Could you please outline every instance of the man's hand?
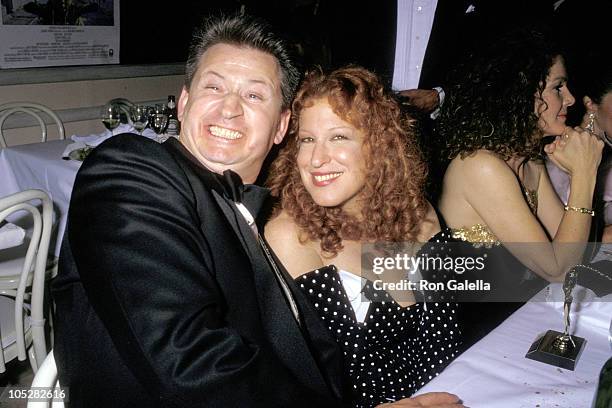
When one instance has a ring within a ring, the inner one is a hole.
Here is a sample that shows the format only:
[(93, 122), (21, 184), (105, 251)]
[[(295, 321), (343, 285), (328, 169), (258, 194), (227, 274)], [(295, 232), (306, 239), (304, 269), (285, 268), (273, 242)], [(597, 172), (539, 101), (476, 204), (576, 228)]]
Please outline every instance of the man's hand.
[(414, 106), (423, 111), (427, 113), (431, 113), (439, 107), (439, 98), (437, 90), (412, 89), (410, 90), (404, 90), (399, 92), (399, 95), (408, 98), (410, 105)]
[(382, 404), (376, 407), (379, 408), (465, 408), (457, 396), (446, 392), (433, 392), (427, 393), (415, 397), (402, 399), (395, 402)]

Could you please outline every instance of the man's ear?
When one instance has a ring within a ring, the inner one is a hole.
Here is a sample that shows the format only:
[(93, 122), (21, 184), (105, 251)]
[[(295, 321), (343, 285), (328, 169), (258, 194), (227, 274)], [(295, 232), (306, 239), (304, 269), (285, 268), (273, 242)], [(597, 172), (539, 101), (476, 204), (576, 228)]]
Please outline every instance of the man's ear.
[(588, 96), (584, 96), (583, 99), (583, 103), (587, 111), (592, 112), (596, 111), (598, 107), (596, 103)]
[(189, 96), (189, 92), (185, 86), (183, 86), (178, 102), (177, 109), (177, 117), (179, 121), (182, 121), (184, 112), (184, 109), (187, 103)]
[(291, 115), (291, 109), (286, 109), (281, 113), (281, 117), (279, 121), (278, 128), (276, 134), (274, 138), (274, 144), (278, 144), (281, 143), (285, 136), (288, 129), (290, 119)]

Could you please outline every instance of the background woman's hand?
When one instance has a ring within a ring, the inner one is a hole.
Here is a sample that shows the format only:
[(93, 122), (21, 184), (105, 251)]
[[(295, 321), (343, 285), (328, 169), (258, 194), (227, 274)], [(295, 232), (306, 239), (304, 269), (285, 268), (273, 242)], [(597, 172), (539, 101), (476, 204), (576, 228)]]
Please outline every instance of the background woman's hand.
[(596, 172), (600, 162), (604, 143), (591, 133), (579, 127), (573, 129), (568, 127), (563, 135), (556, 138), (554, 142), (544, 148), (550, 159), (556, 164), (571, 175), (581, 171), (592, 173)]
[(465, 408), (465, 407), (457, 396), (446, 392), (431, 392), (409, 398), (406, 398), (395, 402), (378, 405), (377, 408)]

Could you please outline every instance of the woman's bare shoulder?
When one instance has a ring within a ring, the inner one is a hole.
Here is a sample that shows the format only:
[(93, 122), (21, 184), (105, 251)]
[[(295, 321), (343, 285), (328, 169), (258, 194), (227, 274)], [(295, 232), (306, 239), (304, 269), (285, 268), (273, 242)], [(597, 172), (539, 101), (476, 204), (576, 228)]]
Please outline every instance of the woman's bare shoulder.
[(265, 227), (265, 234), (266, 238), (291, 238), (292, 233), (297, 233), (298, 228), (293, 219), (286, 211), (282, 210), (271, 219), (267, 223)]
[(513, 174), (511, 169), (501, 156), (493, 152), (483, 149), (477, 151), (470, 155), (464, 158), (458, 157), (454, 159), (448, 169), (455, 173), (455, 177), (472, 180), (474, 179), (479, 180), (486, 178), (502, 176), (510, 176)]
[(294, 278), (304, 273), (322, 267), (323, 263), (312, 241), (301, 242), (300, 239), (301, 230), (290, 215), (282, 211), (267, 223), (265, 229), (265, 236), (267, 241), (290, 274)]

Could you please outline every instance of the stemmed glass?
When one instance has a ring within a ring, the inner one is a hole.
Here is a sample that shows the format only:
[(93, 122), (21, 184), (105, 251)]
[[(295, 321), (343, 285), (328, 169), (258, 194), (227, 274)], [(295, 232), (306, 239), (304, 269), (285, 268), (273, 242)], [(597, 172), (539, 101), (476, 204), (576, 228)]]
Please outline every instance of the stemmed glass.
[(130, 115), (133, 127), (138, 131), (141, 136), (144, 129), (145, 129), (149, 121), (149, 111), (147, 106), (143, 105), (134, 105), (130, 111)]
[(164, 113), (165, 109), (165, 105), (161, 104), (156, 104), (154, 108), (152, 109), (151, 114), (149, 120), (150, 127), (154, 130), (156, 134), (160, 135), (166, 130), (168, 123), (168, 115)]
[(120, 117), (122, 112), (121, 107), (112, 103), (110, 103), (105, 105), (102, 109), (101, 114), (101, 119), (104, 126), (113, 134), (113, 130), (120, 125)]

